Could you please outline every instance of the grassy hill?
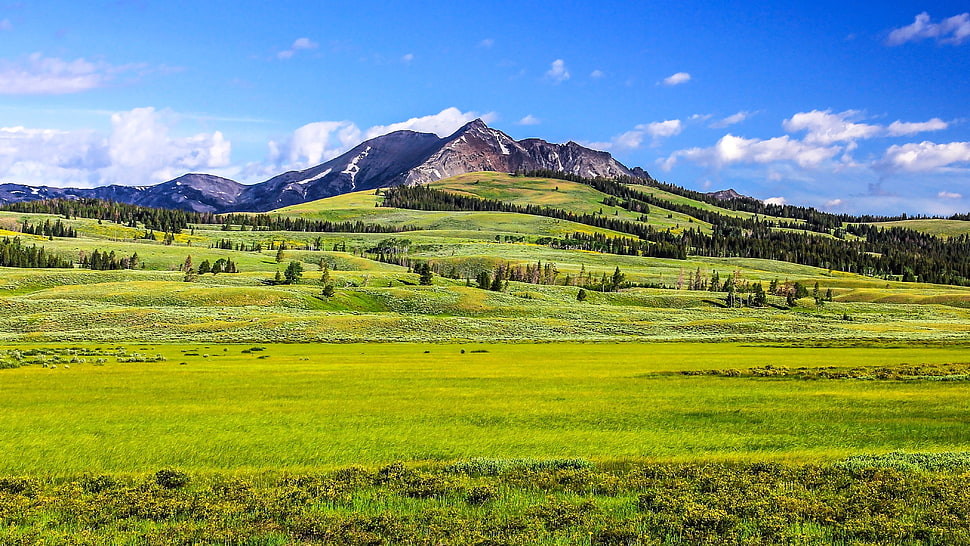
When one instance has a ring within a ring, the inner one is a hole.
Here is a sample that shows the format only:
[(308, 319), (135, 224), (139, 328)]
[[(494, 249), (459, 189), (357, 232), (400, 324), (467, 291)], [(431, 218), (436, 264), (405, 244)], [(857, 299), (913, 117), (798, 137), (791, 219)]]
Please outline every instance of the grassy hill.
[(885, 228), (897, 227), (909, 229), (941, 237), (954, 237), (964, 235), (970, 235), (970, 222), (962, 220), (932, 219), (915, 219), (911, 220), (903, 220), (888, 222), (876, 222), (872, 224), (878, 227)]
[[(276, 210), (270, 216), (374, 223), (418, 229), (396, 233), (326, 233), (252, 230), (218, 224), (194, 224), (174, 235), (171, 244), (143, 239), (148, 229), (91, 218), (60, 219), (78, 231), (75, 239), (20, 234), (22, 240), (73, 259), (96, 250), (121, 256), (138, 255), (138, 268), (124, 271), (58, 270), (4, 268), (0, 273), (3, 306), (0, 310), (3, 339), (81, 340), (258, 341), (270, 333), (279, 341), (578, 340), (833, 340), (872, 339), (943, 341), (965, 334), (970, 288), (909, 283), (764, 259), (690, 256), (685, 260), (619, 255), (552, 247), (544, 241), (578, 232), (616, 237), (631, 237), (619, 232), (555, 218), (518, 213), (459, 211), (421, 211), (381, 207), (382, 195), (359, 192)], [(472, 173), (432, 184), (437, 189), (518, 204), (548, 205), (572, 212), (613, 216), (637, 222), (641, 215), (603, 203), (607, 195), (579, 182), (491, 173)], [(800, 298), (790, 307), (784, 296), (769, 294), (765, 308), (728, 308), (724, 292), (709, 290), (707, 283), (716, 275), (721, 281), (734, 277), (746, 286), (797, 283), (832, 297), (817, 307), (811, 297)], [(552, 276), (539, 283), (509, 280), (496, 292), (478, 288), (477, 276), (504, 268), (539, 266), (552, 269)], [(647, 223), (655, 228), (675, 231), (687, 225), (709, 232), (711, 225), (652, 206)], [(194, 264), (228, 258), (238, 266), (239, 274), (200, 274), (188, 280), (181, 269), (188, 255)], [(0, 211), (0, 222), (12, 235), (25, 221), (35, 226), (55, 216)], [(587, 290), (586, 301), (577, 301), (578, 290), (612, 276), (619, 269), (628, 287), (606, 292)], [(292, 261), (300, 262), (305, 273), (297, 284), (274, 284), (273, 278)], [(418, 274), (410, 270), (406, 263), (428, 263), (436, 270), (431, 286), (418, 286)], [(649, 188), (658, 197), (726, 214), (735, 212)], [(325, 262), (335, 291), (332, 297), (322, 296), (321, 264)], [(406, 248), (394, 264), (380, 261), (384, 247)], [(706, 285), (704, 290), (690, 290), (692, 283)], [(285, 248), (281, 262), (276, 259), (280, 245)]]
[[(15, 544), (388, 544), (968, 543), (965, 506), (970, 446), (966, 400), (970, 391), (970, 286), (917, 282), (902, 275), (803, 265), (818, 246), (865, 239), (804, 219), (741, 212), (651, 186), (635, 186), (653, 200), (646, 215), (584, 182), (491, 173), (474, 173), (433, 183), (432, 189), (477, 199), (470, 206), (528, 207), (532, 214), (494, 210), (420, 210), (385, 207), (385, 193), (359, 192), (289, 207), (256, 218), (196, 216), (174, 233), (123, 216), (0, 212), (0, 260), (36, 257), (38, 247), (77, 264), (95, 254), (123, 269), (0, 267), (0, 444), (0, 542)], [(780, 261), (713, 248), (678, 258), (649, 256), (658, 239), (702, 236), (719, 243), (785, 236), (796, 242)], [(23, 228), (61, 222), (77, 237), (26, 234)], [(906, 244), (924, 251), (953, 248), (906, 230)], [(200, 267), (228, 260), (238, 272), (200, 273)], [(363, 223), (333, 225), (346, 231), (302, 231), (323, 221)], [(901, 225), (926, 230), (935, 220)], [(590, 250), (594, 240), (621, 243)], [(755, 305), (756, 286), (768, 294)], [(303, 270), (289, 283), (283, 272)], [(878, 252), (893, 252), (890, 238)]]

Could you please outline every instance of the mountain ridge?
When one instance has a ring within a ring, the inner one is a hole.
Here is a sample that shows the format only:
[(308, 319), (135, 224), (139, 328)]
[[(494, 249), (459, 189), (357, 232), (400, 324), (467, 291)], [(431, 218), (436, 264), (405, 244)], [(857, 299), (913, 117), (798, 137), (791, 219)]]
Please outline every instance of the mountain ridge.
[(460, 174), (479, 171), (513, 172), (523, 170), (552, 170), (589, 177), (650, 176), (639, 167), (631, 170), (617, 161), (607, 152), (592, 150), (571, 141), (558, 145), (535, 137), (516, 141), (502, 131), (489, 127), (479, 118), (466, 124), (447, 137), (407, 130), (396, 131), (367, 140), (339, 156), (307, 169), (284, 172), (260, 183), (247, 185), (225, 178), (202, 173), (189, 173), (163, 183), (146, 186), (109, 185), (92, 188), (66, 188), (0, 183), (0, 204), (54, 198), (73, 199), (91, 197), (145, 206), (180, 209), (196, 212), (261, 212), (351, 192), (403, 185), (422, 184)]

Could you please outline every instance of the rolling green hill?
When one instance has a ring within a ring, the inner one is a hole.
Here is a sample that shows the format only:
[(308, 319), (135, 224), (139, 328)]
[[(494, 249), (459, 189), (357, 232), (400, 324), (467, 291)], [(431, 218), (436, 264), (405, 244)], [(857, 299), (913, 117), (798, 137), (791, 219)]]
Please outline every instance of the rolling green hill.
[[(77, 238), (19, 234), (24, 245), (37, 245), (76, 262), (97, 250), (121, 257), (138, 256), (135, 269), (108, 271), (3, 268), (0, 272), (3, 339), (79, 340), (84, 339), (259, 341), (269, 332), (279, 341), (538, 340), (826, 340), (879, 339), (948, 340), (967, 332), (970, 288), (901, 281), (901, 276), (875, 276), (762, 258), (688, 254), (686, 260), (587, 250), (567, 243), (577, 234), (635, 242), (638, 238), (624, 231), (591, 225), (586, 218), (620, 220), (619, 227), (640, 225), (662, 234), (715, 233), (714, 225), (655, 205), (644, 215), (610, 203), (611, 196), (583, 182), (493, 173), (473, 173), (431, 184), (437, 190), (519, 206), (531, 205), (570, 213), (575, 220), (519, 212), (405, 209), (384, 207), (384, 194), (358, 192), (277, 210), (266, 217), (377, 224), (414, 230), (394, 233), (275, 231), (241, 224), (193, 223), (178, 233), (157, 232), (152, 240), (145, 225), (36, 213), (0, 212), (0, 223), (11, 237), (23, 226), (60, 220), (75, 230)], [(637, 187), (660, 200), (741, 221), (753, 221), (753, 216), (649, 187)], [(182, 270), (188, 256), (196, 269), (204, 261), (232, 260), (240, 273), (187, 275)], [(728, 279), (743, 305), (758, 285), (768, 294), (759, 306), (728, 306)], [(304, 273), (297, 284), (279, 284), (273, 280), (292, 261), (300, 263)], [(431, 286), (420, 286), (416, 266), (427, 263), (433, 272)], [(321, 267), (325, 262), (334, 294), (324, 297)], [(500, 278), (496, 286), (480, 287), (481, 274)], [(797, 298), (786, 295), (801, 285)], [(611, 285), (615, 273), (623, 282)]]
[(0, 441), (0, 540), (13, 544), (388, 544), (966, 543), (965, 493), (970, 447), (966, 401), (970, 382), (970, 297), (964, 237), (952, 225), (928, 235), (929, 220), (875, 226), (810, 210), (713, 200), (664, 185), (474, 172), (419, 188), (358, 192), (255, 215), (219, 216), (147, 209), (100, 202), (37, 203), (0, 211)]

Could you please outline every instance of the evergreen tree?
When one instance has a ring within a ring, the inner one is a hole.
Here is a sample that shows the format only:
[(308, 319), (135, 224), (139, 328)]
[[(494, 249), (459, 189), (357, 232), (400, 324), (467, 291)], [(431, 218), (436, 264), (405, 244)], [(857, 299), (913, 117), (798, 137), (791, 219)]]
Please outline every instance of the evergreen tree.
[(618, 266), (617, 266), (611, 278), (610, 283), (610, 291), (616, 291), (619, 289), (625, 278), (625, 276), (620, 270)]
[(302, 263), (297, 261), (291, 261), (284, 272), (285, 284), (294, 284), (299, 282), (302, 277), (303, 271)]
[(428, 286), (432, 284), (433, 274), (430, 265), (426, 262), (419, 266), (419, 272), (420, 276), (418, 284)]
[(751, 307), (765, 307), (767, 303), (767, 297), (761, 282), (757, 282), (759, 283), (754, 284), (753, 290), (754, 290), (751, 300)]
[(492, 283), (491, 275), (486, 271), (481, 271), (477, 276), (476, 280), (479, 288), (485, 290), (490, 290)]

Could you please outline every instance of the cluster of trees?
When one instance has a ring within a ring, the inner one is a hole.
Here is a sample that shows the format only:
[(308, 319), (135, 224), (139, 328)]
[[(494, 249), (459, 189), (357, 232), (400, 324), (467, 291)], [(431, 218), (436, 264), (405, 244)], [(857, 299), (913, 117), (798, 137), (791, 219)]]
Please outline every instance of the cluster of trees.
[(286, 285), (299, 283), (302, 278), (304, 270), (302, 263), (298, 261), (290, 261), (290, 262), (284, 271), (277, 270), (272, 283)]
[(548, 262), (544, 264), (540, 261), (534, 264), (514, 264), (508, 263), (500, 264), (492, 270), (481, 270), (475, 277), (475, 285), (482, 290), (501, 291), (505, 289), (510, 281), (541, 285), (550, 285), (579, 286), (586, 290), (592, 290), (602, 292), (614, 292), (629, 285), (626, 281), (626, 275), (617, 267), (611, 276), (604, 272), (599, 277), (588, 271), (582, 265), (580, 273), (576, 276), (566, 275), (560, 279), (560, 273), (555, 263)]
[(194, 280), (194, 275), (202, 275), (210, 273), (214, 275), (221, 273), (238, 273), (237, 265), (229, 258), (220, 258), (211, 263), (208, 259), (203, 260), (199, 265), (197, 269), (194, 266), (191, 255), (188, 255), (180, 268), (186, 275), (186, 281)]
[(214, 214), (194, 213), (180, 210), (145, 207), (92, 198), (82, 198), (80, 199), (53, 199), (5, 204), (0, 206), (0, 210), (6, 210), (27, 213), (52, 214), (62, 216), (67, 219), (74, 218), (90, 218), (109, 221), (135, 228), (141, 223), (147, 229), (166, 232), (179, 233), (191, 223), (206, 223), (204, 219), (215, 219)]
[(43, 224), (32, 225), (25, 221), (21, 229), (21, 233), (43, 236), (51, 238), (56, 237), (77, 237), (76, 231), (71, 226), (64, 223), (58, 218), (53, 224), (49, 220), (45, 220)]
[(566, 238), (542, 237), (537, 239), (537, 243), (561, 249), (593, 251), (612, 254), (678, 259), (686, 259), (689, 250), (683, 237), (674, 234), (667, 230), (658, 230), (649, 226), (647, 239), (635, 239), (628, 237), (621, 237), (611, 236), (600, 233), (587, 233), (575, 232), (570, 236)]
[[(170, 245), (174, 243), (174, 232), (164, 232), (162, 242), (166, 245)], [(159, 240), (157, 235), (153, 230), (149, 229), (141, 239), (155, 241)]]
[(493, 271), (483, 270), (476, 275), (476, 283), (479, 288), (495, 291), (502, 291), (509, 281), (541, 285), (555, 285), (560, 274), (555, 264), (550, 262), (544, 264), (540, 261), (535, 264), (515, 264), (507, 263), (499, 264)]
[(70, 268), (74, 266), (73, 262), (53, 253), (49, 253), (45, 248), (34, 245), (28, 246), (23, 245), (19, 237), (10, 238), (5, 236), (0, 242), (0, 266), (5, 267), (36, 268)]
[(83, 267), (89, 268), (93, 270), (111, 270), (134, 269), (139, 265), (139, 259), (137, 253), (134, 253), (130, 256), (117, 255), (115, 251), (105, 252), (96, 249), (90, 254), (84, 251), (80, 251), (78, 263)]
[(231, 230), (233, 226), (238, 226), (242, 229), (269, 231), (322, 232), (375, 233), (394, 233), (419, 230), (420, 228), (411, 225), (397, 226), (367, 223), (360, 221), (337, 222), (325, 220), (314, 220), (303, 218), (295, 218), (282, 216), (238, 214), (231, 213), (220, 216), (225, 231)]
[(235, 242), (228, 238), (226, 239), (222, 239), (210, 245), (210, 248), (214, 248), (226, 250), (244, 251), (253, 252), (261, 252), (263, 249), (263, 244), (259, 241), (239, 242)]
[(687, 276), (681, 271), (675, 285), (677, 289), (723, 293), (727, 294), (725, 301), (730, 306), (739, 306), (762, 307), (767, 305), (767, 295), (786, 297), (786, 303), (790, 308), (796, 305), (797, 300), (812, 296), (817, 307), (833, 300), (833, 293), (830, 287), (823, 294), (820, 284), (816, 282), (811, 292), (799, 282), (786, 279), (783, 283), (774, 278), (766, 291), (761, 282), (750, 282), (741, 278), (740, 271), (736, 270), (722, 281), (718, 270), (712, 270), (709, 276), (698, 267), (695, 271), (688, 271)]

